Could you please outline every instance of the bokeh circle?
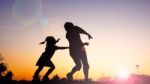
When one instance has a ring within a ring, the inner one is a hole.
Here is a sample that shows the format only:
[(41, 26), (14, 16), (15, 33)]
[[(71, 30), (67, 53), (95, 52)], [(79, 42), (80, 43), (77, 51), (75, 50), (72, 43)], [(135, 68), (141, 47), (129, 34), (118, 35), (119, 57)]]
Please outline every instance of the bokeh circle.
[(40, 14), (41, 16), (41, 11), (42, 7), (41, 0), (15, 0), (13, 7), (13, 14), (16, 20), (20, 23), (24, 25), (30, 25), (36, 23), (38, 20), (39, 22)]

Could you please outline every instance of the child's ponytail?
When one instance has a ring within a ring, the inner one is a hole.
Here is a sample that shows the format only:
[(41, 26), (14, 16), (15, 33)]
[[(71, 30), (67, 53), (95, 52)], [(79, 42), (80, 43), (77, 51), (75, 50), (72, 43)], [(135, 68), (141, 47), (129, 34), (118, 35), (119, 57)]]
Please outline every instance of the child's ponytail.
[(56, 43), (59, 42), (60, 39), (58, 38), (56, 41)]
[(43, 44), (47, 41), (42, 41), (44, 42), (40, 42), (40, 44)]

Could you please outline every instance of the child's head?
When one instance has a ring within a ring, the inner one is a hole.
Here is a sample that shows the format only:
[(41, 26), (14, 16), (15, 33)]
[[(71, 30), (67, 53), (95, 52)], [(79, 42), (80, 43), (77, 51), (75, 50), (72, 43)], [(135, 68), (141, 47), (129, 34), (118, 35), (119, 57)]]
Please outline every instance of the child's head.
[(56, 40), (53, 36), (47, 36), (45, 41), (51, 45), (55, 45), (59, 40), (60, 39)]

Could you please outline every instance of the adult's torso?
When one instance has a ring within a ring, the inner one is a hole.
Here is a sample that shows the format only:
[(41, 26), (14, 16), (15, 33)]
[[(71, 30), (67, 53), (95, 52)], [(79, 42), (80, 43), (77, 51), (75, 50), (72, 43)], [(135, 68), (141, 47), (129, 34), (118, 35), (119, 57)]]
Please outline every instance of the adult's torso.
[(77, 47), (82, 46), (82, 42), (80, 37), (80, 33), (79, 32), (74, 29), (76, 28), (72, 29), (72, 31), (67, 32), (66, 37), (69, 42), (69, 46), (72, 47)]

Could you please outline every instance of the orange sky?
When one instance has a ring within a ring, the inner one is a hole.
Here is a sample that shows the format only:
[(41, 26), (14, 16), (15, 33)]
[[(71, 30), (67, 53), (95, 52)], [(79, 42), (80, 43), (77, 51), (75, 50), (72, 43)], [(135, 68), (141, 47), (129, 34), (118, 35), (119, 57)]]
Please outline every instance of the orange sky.
[[(118, 74), (119, 70), (126, 70), (130, 73), (137, 73), (135, 65), (138, 64), (140, 65), (140, 73), (150, 75), (150, 61), (150, 38), (149, 27), (150, 17), (149, 2), (144, 1), (113, 1), (109, 0), (107, 1), (103, 0), (97, 1), (69, 1), (64, 0), (64, 2), (60, 1), (40, 0), (32, 0), (31, 2), (20, 0), (11, 0), (7, 1), (3, 0), (0, 3), (0, 11), (1, 9), (0, 20), (0, 53), (4, 56), (5, 60), (4, 60), (8, 65), (9, 70), (12, 70), (14, 74), (14, 79), (20, 80), (22, 79), (31, 80), (34, 72), (37, 68), (35, 65), (36, 62), (45, 48), (45, 45), (39, 45), (39, 42), (43, 41), (47, 35), (52, 35), (56, 38), (60, 38), (61, 39), (57, 45), (60, 46), (68, 46), (68, 42), (65, 37), (65, 31), (63, 26), (66, 21), (70, 21), (79, 26), (85, 30), (92, 35), (94, 39), (88, 40), (87, 36), (81, 35), (83, 42), (88, 42), (91, 44), (86, 47), (88, 60), (89, 61), (90, 69), (89, 74), (92, 79), (96, 80), (104, 76), (114, 76)], [(50, 77), (51, 77), (57, 74), (61, 77), (65, 77), (67, 73), (71, 70), (74, 65), (73, 61), (69, 55), (69, 50), (58, 50), (55, 54), (52, 59), (56, 67), (56, 68)], [(83, 73), (82, 70), (74, 75), (74, 78), (79, 79), (83, 77)], [(44, 71), (40, 72), (42, 76), (48, 68), (44, 68)], [(26, 6), (28, 3), (28, 7)]]

